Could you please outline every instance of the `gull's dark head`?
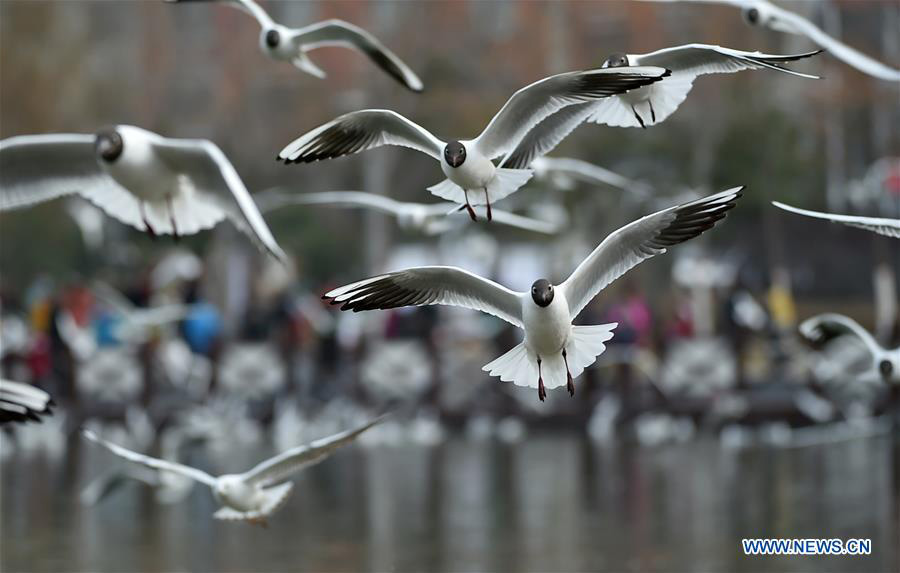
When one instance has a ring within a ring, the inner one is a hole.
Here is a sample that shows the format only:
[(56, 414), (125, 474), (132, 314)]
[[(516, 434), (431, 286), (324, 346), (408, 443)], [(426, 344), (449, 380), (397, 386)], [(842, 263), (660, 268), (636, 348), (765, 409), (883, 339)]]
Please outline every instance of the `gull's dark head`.
[(122, 154), (124, 147), (123, 139), (115, 128), (106, 128), (97, 132), (95, 138), (95, 150), (98, 156), (106, 162), (112, 163)]
[(629, 66), (628, 56), (624, 53), (612, 53), (606, 60), (601, 67), (604, 68), (610, 68), (625, 67)]
[(547, 307), (552, 301), (554, 297), (554, 291), (553, 286), (547, 279), (539, 279), (534, 282), (531, 288), (531, 295), (534, 302), (541, 307)]
[(879, 366), (879, 371), (882, 379), (886, 381), (890, 380), (894, 372), (894, 367), (890, 360), (885, 359), (880, 361)]
[(271, 29), (265, 32), (264, 40), (266, 45), (270, 48), (276, 48), (280, 43), (281, 38), (279, 33), (276, 29)]
[(454, 168), (457, 168), (465, 162), (466, 158), (466, 150), (462, 143), (458, 141), (451, 141), (445, 146), (444, 153), (444, 158), (447, 164)]

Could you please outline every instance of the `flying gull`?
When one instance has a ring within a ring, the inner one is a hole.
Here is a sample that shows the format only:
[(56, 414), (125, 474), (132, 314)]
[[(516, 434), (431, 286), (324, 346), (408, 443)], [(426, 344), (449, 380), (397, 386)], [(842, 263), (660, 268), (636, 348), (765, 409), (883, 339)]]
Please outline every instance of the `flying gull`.
[(346, 310), (357, 311), (437, 304), (454, 305), (481, 311), (498, 317), (525, 331), (525, 341), (482, 368), (491, 374), (521, 386), (536, 387), (541, 401), (546, 398), (546, 390), (564, 386), (574, 395), (574, 379), (604, 351), (606, 341), (612, 338), (616, 323), (591, 326), (573, 326), (572, 322), (596, 295), (608, 285), (643, 260), (665, 252), (667, 248), (695, 237), (714, 226), (735, 204), (744, 188), (738, 187), (648, 215), (612, 233), (579, 265), (566, 281), (555, 287), (549, 280), (542, 278), (534, 282), (529, 293), (512, 291), (496, 283), (455, 267), (420, 267), (384, 274), (332, 290), (322, 297)]
[[(635, 67), (569, 72), (545, 78), (515, 92), (476, 139), (443, 141), (427, 130), (396, 112), (379, 109), (362, 110), (345, 114), (303, 135), (288, 145), (279, 153), (278, 158), (286, 163), (306, 163), (339, 157), (387, 145), (408, 147), (427, 154), (437, 160), (448, 179), (428, 189), (436, 196), (465, 205), (472, 219), (477, 219), (472, 205), (485, 204), (491, 220), (491, 204), (509, 195), (523, 185), (532, 176), (528, 164), (536, 156), (548, 152), (562, 137), (546, 123), (538, 138), (528, 133), (550, 116), (556, 116), (564, 108), (595, 101), (658, 81), (670, 72), (660, 67)], [(515, 165), (506, 164), (514, 157), (518, 158), (528, 156), (528, 161), (517, 160)], [(505, 156), (498, 167), (492, 161)], [(578, 123), (567, 127), (563, 137)]]
[(745, 22), (756, 27), (765, 27), (780, 32), (804, 36), (845, 63), (868, 75), (888, 81), (900, 81), (900, 70), (893, 68), (870, 57), (847, 45), (826, 33), (812, 22), (796, 13), (780, 7), (766, 0), (652, 0), (656, 1), (687, 1), (728, 5), (740, 8)]
[(89, 200), (115, 219), (151, 234), (191, 235), (212, 227), (226, 217), (263, 249), (282, 261), (287, 257), (276, 242), (239, 175), (221, 150), (210, 141), (197, 139), (170, 139), (134, 126), (118, 125), (102, 129), (95, 134), (54, 134), (17, 136), (0, 141), (0, 212), (30, 206), (64, 196), (78, 194)]
[(773, 201), (772, 204), (781, 209), (798, 214), (810, 217), (841, 223), (850, 226), (874, 232), (886, 236), (896, 238), (900, 238), (900, 219), (868, 217), (833, 214), (802, 209), (778, 202)]
[(818, 79), (817, 76), (798, 72), (782, 67), (786, 63), (813, 56), (822, 51), (785, 55), (776, 55), (742, 51), (713, 45), (699, 44), (687, 44), (643, 54), (614, 53), (603, 62), (603, 68), (615, 68), (633, 66), (659, 66), (671, 70), (671, 75), (658, 83), (607, 99), (597, 104), (588, 121), (618, 127), (645, 127), (661, 123), (679, 107), (691, 90), (694, 80), (700, 75), (736, 72), (746, 70), (769, 69), (805, 78)]
[(900, 384), (900, 347), (890, 350), (883, 347), (875, 340), (873, 336), (854, 320), (846, 316), (834, 313), (825, 313), (806, 320), (799, 327), (800, 332), (807, 338), (814, 340), (821, 338), (823, 325), (835, 326), (848, 331), (859, 338), (866, 347), (872, 358), (871, 368), (862, 376), (868, 379), (880, 379), (887, 383)]
[(210, 487), (217, 501), (223, 506), (214, 514), (214, 518), (222, 520), (243, 520), (264, 525), (266, 519), (285, 502), (293, 487), (293, 483), (283, 481), (293, 473), (323, 460), (340, 447), (354, 440), (357, 436), (383, 419), (383, 415), (356, 429), (346, 431), (293, 448), (260, 463), (246, 472), (239, 474), (227, 474), (215, 477), (201, 470), (172, 461), (167, 461), (137, 453), (102, 439), (89, 430), (82, 431), (84, 437), (101, 445), (119, 457), (152, 469), (180, 474)]
[[(420, 93), (423, 89), (423, 84), (416, 74), (398, 57), (375, 37), (364, 29), (336, 18), (316, 23), (302, 28), (289, 28), (277, 23), (254, 0), (217, 0), (223, 3), (237, 8), (255, 18), (261, 27), (259, 42), (260, 49), (267, 56), (277, 61), (289, 62), (302, 71), (319, 78), (326, 78), (326, 73), (308, 58), (307, 52), (324, 47), (343, 47), (357, 50), (365, 55), (377, 66), (409, 90)], [(208, 0), (166, 0), (182, 3)]]

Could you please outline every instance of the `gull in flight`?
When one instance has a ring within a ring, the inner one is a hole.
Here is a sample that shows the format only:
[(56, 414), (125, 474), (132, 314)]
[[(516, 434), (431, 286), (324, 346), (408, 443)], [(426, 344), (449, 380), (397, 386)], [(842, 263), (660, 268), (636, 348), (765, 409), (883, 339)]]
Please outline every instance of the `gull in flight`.
[(880, 379), (886, 383), (900, 384), (900, 347), (890, 350), (883, 347), (875, 340), (873, 336), (854, 320), (846, 316), (834, 313), (825, 313), (806, 320), (799, 327), (800, 332), (808, 339), (816, 340), (821, 338), (823, 326), (827, 325), (841, 328), (848, 331), (858, 337), (868, 350), (872, 358), (872, 364), (870, 368), (862, 377), (868, 380)]
[(886, 236), (896, 238), (900, 238), (900, 219), (883, 218), (856, 216), (833, 214), (802, 209), (775, 201), (772, 204), (781, 209), (794, 213), (810, 217), (841, 223), (849, 226), (867, 230)]
[(135, 305), (125, 296), (110, 285), (101, 281), (95, 281), (91, 288), (93, 293), (119, 321), (113, 326), (113, 337), (122, 342), (140, 344), (149, 339), (154, 329), (180, 321), (186, 317), (190, 311), (190, 306), (182, 304), (165, 304), (157, 306), (144, 308)]
[[(428, 188), (434, 195), (465, 206), (473, 220), (477, 218), (472, 205), (486, 204), (488, 220), (492, 218), (491, 204), (509, 195), (528, 181), (532, 173), (527, 164), (535, 157), (548, 152), (580, 122), (566, 125), (564, 134), (543, 120), (551, 116), (566, 117), (564, 108), (583, 105), (658, 81), (670, 72), (660, 67), (635, 67), (568, 72), (545, 78), (517, 91), (493, 118), (479, 136), (470, 140), (442, 141), (427, 130), (401, 115), (390, 110), (368, 109), (345, 114), (303, 135), (285, 147), (277, 157), (286, 163), (307, 163), (344, 156), (387, 145), (408, 147), (429, 155), (439, 162), (447, 180)], [(515, 165), (506, 165), (509, 160), (526, 156), (528, 161), (515, 159)], [(497, 167), (492, 160), (506, 156)], [(537, 126), (539, 134), (529, 133)]]
[(595, 112), (588, 118), (590, 122), (618, 127), (646, 127), (660, 123), (670, 116), (686, 98), (696, 78), (701, 75), (723, 73), (732, 73), (745, 70), (769, 69), (805, 78), (820, 79), (816, 76), (798, 72), (785, 68), (784, 64), (818, 54), (821, 50), (802, 54), (776, 55), (742, 51), (713, 45), (699, 44), (687, 44), (643, 54), (614, 53), (605, 60), (602, 67), (612, 69), (631, 66), (658, 66), (671, 70), (671, 75), (659, 82), (600, 102), (595, 106)]
[(546, 398), (546, 389), (566, 386), (570, 395), (574, 395), (574, 379), (604, 351), (606, 341), (612, 338), (616, 323), (591, 326), (573, 326), (572, 322), (594, 297), (613, 281), (644, 260), (665, 252), (670, 247), (695, 237), (714, 226), (735, 204), (744, 188), (738, 187), (648, 215), (612, 233), (588, 256), (564, 282), (556, 286), (544, 277), (535, 281), (529, 292), (516, 292), (456, 267), (417, 267), (381, 275), (332, 290), (322, 297), (345, 310), (358, 311), (438, 304), (460, 306), (494, 315), (525, 331), (524, 342), (482, 368), (490, 374), (520, 386), (536, 387), (541, 401)]
[(338, 448), (351, 442), (363, 432), (382, 420), (383, 416), (370, 421), (356, 429), (342, 432), (293, 448), (260, 463), (246, 472), (239, 474), (228, 474), (215, 477), (201, 470), (172, 461), (163, 460), (137, 453), (105, 440), (88, 430), (82, 432), (84, 437), (104, 447), (121, 458), (155, 470), (169, 472), (185, 476), (210, 487), (217, 501), (223, 506), (214, 514), (214, 518), (222, 520), (243, 520), (264, 525), (266, 519), (285, 502), (293, 487), (293, 483), (283, 481), (293, 473), (323, 460)]
[(0, 141), (0, 212), (27, 207), (64, 196), (77, 194), (87, 199), (115, 219), (151, 234), (191, 235), (210, 228), (227, 218), (264, 250), (282, 261), (287, 257), (276, 242), (239, 175), (221, 150), (210, 141), (197, 139), (170, 139), (134, 126), (117, 125), (99, 130), (96, 134), (54, 134), (17, 136)]
[(40, 389), (29, 384), (0, 379), (0, 424), (11, 422), (40, 421), (40, 415), (49, 415), (53, 401), (47, 393)]
[(541, 156), (534, 159), (530, 165), (536, 178), (550, 180), (557, 187), (563, 190), (568, 190), (574, 188), (574, 181), (579, 181), (585, 184), (594, 186), (605, 185), (626, 191), (633, 192), (642, 197), (648, 196), (652, 191), (649, 185), (626, 177), (595, 164), (580, 159), (561, 157), (549, 157)]
[(891, 67), (864, 54), (829, 35), (809, 20), (793, 12), (778, 6), (767, 0), (652, 0), (669, 2), (676, 1), (687, 1), (728, 5), (741, 9), (744, 20), (752, 26), (768, 28), (780, 32), (804, 36), (845, 63), (870, 76), (889, 81), (900, 81), (900, 70)]
[[(330, 192), (297, 194), (293, 193), (270, 192), (257, 195), (257, 203), (264, 212), (290, 205), (319, 205), (338, 208), (358, 208), (374, 210), (395, 217), (401, 229), (417, 231), (432, 236), (447, 232), (458, 226), (458, 217), (463, 216), (455, 204), (447, 203), (427, 204), (397, 201), (383, 195), (354, 191), (334, 191)], [(504, 225), (550, 235), (555, 234), (560, 228), (555, 224), (499, 210), (493, 210), (492, 217), (494, 221)]]
[[(307, 52), (324, 47), (341, 47), (354, 49), (364, 54), (377, 66), (409, 90), (420, 93), (423, 89), (423, 84), (414, 72), (398, 57), (371, 34), (362, 28), (341, 20), (333, 19), (320, 22), (301, 28), (289, 28), (275, 22), (262, 7), (252, 0), (218, 0), (239, 9), (255, 18), (261, 27), (259, 45), (262, 52), (273, 60), (290, 62), (300, 70), (319, 78), (324, 78), (327, 74), (308, 58)], [(166, 0), (181, 3), (207, 0)]]

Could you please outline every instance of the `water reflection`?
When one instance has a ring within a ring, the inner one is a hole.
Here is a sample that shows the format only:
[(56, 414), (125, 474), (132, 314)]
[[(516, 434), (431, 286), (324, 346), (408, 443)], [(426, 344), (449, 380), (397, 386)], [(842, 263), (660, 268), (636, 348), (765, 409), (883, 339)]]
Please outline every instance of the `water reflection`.
[[(437, 447), (351, 447), (297, 477), (297, 486), (286, 507), (272, 517), (268, 528), (213, 521), (216, 505), (206, 488), (197, 488), (184, 503), (172, 506), (156, 504), (151, 490), (133, 483), (94, 508), (82, 507), (78, 501), (79, 488), (114, 460), (74, 438), (63, 456), (53, 461), (40, 453), (13, 453), (2, 463), (2, 571), (585, 571), (727, 570), (732, 571), (899, 571), (900, 521), (900, 440), (884, 436), (796, 449), (754, 448), (730, 450), (707, 438), (655, 449), (621, 445), (597, 446), (575, 433), (532, 433), (524, 443), (509, 445), (454, 436)], [(739, 543), (742, 537), (871, 537), (874, 554), (868, 557), (744, 557)], [(268, 449), (221, 461), (218, 468), (199, 451), (190, 453), (189, 463), (225, 472), (269, 455)]]

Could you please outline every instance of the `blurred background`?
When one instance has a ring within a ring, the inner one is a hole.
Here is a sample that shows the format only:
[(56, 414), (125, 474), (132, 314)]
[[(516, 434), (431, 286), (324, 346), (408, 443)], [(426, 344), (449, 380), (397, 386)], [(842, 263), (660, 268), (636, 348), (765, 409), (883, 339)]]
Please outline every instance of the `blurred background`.
[[(700, 77), (685, 103), (664, 124), (645, 130), (583, 125), (551, 155), (591, 161), (633, 181), (625, 190), (539, 176), (500, 206), (561, 225), (553, 237), (478, 221), (427, 237), (376, 213), (308, 206), (285, 207), (264, 213), (279, 243), (293, 258), (286, 268), (267, 259), (227, 223), (194, 237), (151, 239), (75, 197), (0, 215), (0, 356), (3, 378), (35, 383), (53, 394), (59, 406), (50, 420), (0, 432), (3, 540), (0, 567), (3, 571), (716, 570), (900, 571), (900, 440), (889, 414), (900, 401), (897, 389), (858, 380), (868, 358), (858, 340), (838, 335), (812, 345), (795, 331), (799, 321), (822, 311), (851, 315), (891, 349), (900, 342), (900, 241), (779, 211), (769, 201), (850, 214), (900, 218), (900, 86), (871, 78), (825, 54), (793, 64), (794, 69), (823, 76), (818, 82), (767, 71)], [(410, 65), (427, 86), (421, 96), (407, 92), (354, 51), (322, 48), (310, 55), (329, 75), (320, 81), (259, 53), (257, 23), (237, 10), (211, 3), (3, 0), (0, 4), (0, 137), (51, 132), (92, 132), (109, 123), (134, 124), (170, 137), (209, 138), (222, 148), (253, 193), (363, 190), (409, 201), (434, 202), (425, 188), (444, 179), (429, 157), (396, 147), (317, 164), (284, 166), (273, 158), (292, 139), (342, 113), (368, 107), (394, 109), (442, 136), (473, 137), (514, 91), (549, 74), (598, 66), (613, 52), (641, 53), (694, 41), (778, 54), (814, 50), (808, 39), (745, 26), (737, 9), (713, 5), (628, 2), (260, 2), (275, 20), (297, 27), (335, 16), (367, 28)], [(330, 288), (386, 270), (422, 264), (454, 264), (523, 290), (541, 275), (560, 281), (607, 233), (650, 212), (735, 185), (748, 185), (743, 201), (718, 228), (638, 267), (602, 293), (577, 321), (583, 324), (620, 322), (608, 350), (577, 380), (574, 400), (560, 389), (540, 404), (534, 391), (489, 379), (480, 367), (519, 342), (519, 332), (484, 314), (438, 307), (357, 314), (339, 312), (319, 299)], [(399, 403), (400, 413), (330, 460), (298, 476), (298, 490), (265, 529), (212, 521), (215, 502), (201, 487), (166, 505), (136, 480), (94, 500), (90, 485), (122, 467), (119, 461), (81, 442), (76, 430), (85, 425), (128, 447), (185, 461), (215, 473), (242, 470), (271, 453), (346, 427)], [(895, 1), (782, 2), (847, 43), (895, 67), (900, 65), (900, 7)], [(867, 557), (744, 557), (741, 537), (871, 537), (874, 553)]]

